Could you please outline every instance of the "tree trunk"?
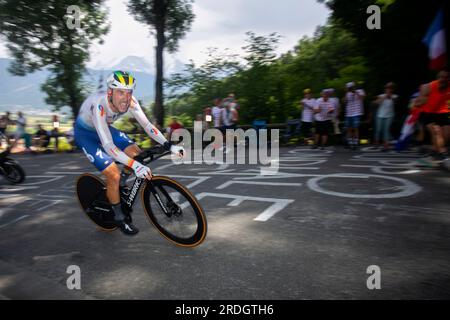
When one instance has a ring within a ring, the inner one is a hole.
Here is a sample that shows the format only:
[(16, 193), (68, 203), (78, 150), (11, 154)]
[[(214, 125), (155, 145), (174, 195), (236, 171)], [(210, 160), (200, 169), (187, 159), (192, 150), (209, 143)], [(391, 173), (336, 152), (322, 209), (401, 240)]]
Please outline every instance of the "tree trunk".
[(153, 112), (154, 117), (158, 124), (162, 127), (164, 126), (164, 115), (163, 92), (163, 53), (165, 45), (165, 28), (166, 6), (165, 0), (155, 0), (155, 5), (154, 7), (156, 19), (156, 26), (155, 24), (157, 42), (156, 51), (156, 70), (155, 93), (155, 100)]

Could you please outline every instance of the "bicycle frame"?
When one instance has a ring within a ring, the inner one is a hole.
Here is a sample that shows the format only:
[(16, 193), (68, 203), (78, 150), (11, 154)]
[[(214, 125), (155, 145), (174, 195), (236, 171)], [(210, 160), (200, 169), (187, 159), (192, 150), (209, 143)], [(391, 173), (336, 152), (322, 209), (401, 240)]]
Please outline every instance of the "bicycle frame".
[(131, 210), (134, 205), (135, 199), (136, 201), (136, 196), (140, 190), (145, 181), (144, 182), (145, 179), (136, 178), (133, 183), (130, 193), (126, 199), (124, 199), (124, 204)]
[[(142, 186), (146, 183), (150, 183), (150, 186), (159, 204), (166, 214), (170, 214), (169, 213), (166, 207), (163, 203), (153, 186), (152, 181), (136, 177), (130, 190), (130, 194), (127, 197), (123, 198), (121, 192), (121, 197), (123, 202), (127, 207), (128, 210), (131, 210), (133, 208), (136, 198), (136, 196), (139, 192)], [(170, 153), (170, 151), (162, 153), (157, 156), (153, 156), (157, 153), (151, 149), (152, 150), (145, 151), (140, 155), (134, 158), (137, 160), (145, 164), (147, 164), (153, 161)], [(168, 193), (164, 190), (161, 190), (168, 199), (172, 200)], [(161, 149), (158, 145), (154, 150)], [(148, 160), (146, 159), (151, 158)]]

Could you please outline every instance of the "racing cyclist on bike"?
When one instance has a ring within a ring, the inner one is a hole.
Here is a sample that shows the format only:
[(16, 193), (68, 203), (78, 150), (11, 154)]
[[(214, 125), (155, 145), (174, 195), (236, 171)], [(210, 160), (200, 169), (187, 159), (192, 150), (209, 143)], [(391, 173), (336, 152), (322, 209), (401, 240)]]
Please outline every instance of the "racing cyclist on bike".
[(132, 94), (136, 84), (135, 78), (131, 74), (121, 71), (115, 71), (107, 78), (107, 92), (102, 91), (91, 95), (85, 100), (80, 109), (74, 128), (74, 136), (76, 144), (81, 148), (94, 166), (105, 175), (107, 188), (106, 195), (112, 206), (113, 218), (119, 228), (126, 235), (136, 235), (140, 231), (127, 219), (121, 207), (119, 188), (124, 185), (127, 177), (121, 176), (119, 168), (113, 161), (117, 161), (132, 169), (137, 177), (151, 179), (152, 175), (150, 168), (132, 159), (143, 151), (124, 133), (111, 126), (119, 117), (128, 112), (137, 120), (151, 138), (173, 153), (183, 156), (184, 149), (169, 142), (156, 127), (149, 122), (137, 100)]

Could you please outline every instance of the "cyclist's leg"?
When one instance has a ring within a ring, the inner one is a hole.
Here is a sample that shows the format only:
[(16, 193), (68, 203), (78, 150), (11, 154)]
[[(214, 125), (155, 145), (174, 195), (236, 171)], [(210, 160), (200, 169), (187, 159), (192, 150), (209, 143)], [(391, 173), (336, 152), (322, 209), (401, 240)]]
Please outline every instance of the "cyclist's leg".
[(75, 140), (77, 144), (87, 157), (92, 164), (101, 172), (105, 175), (106, 179), (107, 192), (106, 193), (107, 197), (111, 204), (116, 204), (120, 202), (119, 188), (120, 174), (119, 170), (113, 159), (103, 150), (100, 139), (96, 132), (76, 127), (75, 130)]
[(111, 204), (119, 204), (120, 202), (119, 184), (120, 182), (120, 172), (118, 167), (115, 163), (111, 163), (108, 167), (103, 170), (102, 173), (106, 178), (107, 193), (107, 197)]
[[(113, 127), (110, 127), (110, 131), (115, 145), (128, 156), (131, 158), (133, 158), (141, 153), (142, 151), (134, 142), (133, 140), (129, 138), (126, 134), (118, 130)], [(122, 176), (121, 174), (119, 185), (123, 187), (126, 186), (126, 181), (131, 173), (134, 171), (130, 168), (125, 165)]]
[(106, 178), (106, 194), (108, 199), (111, 204), (113, 213), (113, 218), (120, 230), (127, 235), (136, 235), (139, 231), (131, 222), (126, 220), (126, 216), (122, 210), (121, 206), (119, 189), (120, 179), (120, 172), (118, 167), (113, 160), (103, 149), (99, 138), (96, 132), (91, 131), (75, 127), (75, 140), (77, 144), (84, 152), (90, 161)]

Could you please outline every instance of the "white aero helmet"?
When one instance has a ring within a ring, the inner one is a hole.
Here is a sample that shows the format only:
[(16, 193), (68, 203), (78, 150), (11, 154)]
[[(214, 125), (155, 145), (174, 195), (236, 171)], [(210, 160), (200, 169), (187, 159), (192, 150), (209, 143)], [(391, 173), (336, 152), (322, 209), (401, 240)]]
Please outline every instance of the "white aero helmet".
[(117, 89), (134, 90), (136, 83), (135, 78), (130, 74), (126, 72), (120, 71), (114, 71), (107, 79), (107, 87), (111, 89)]

